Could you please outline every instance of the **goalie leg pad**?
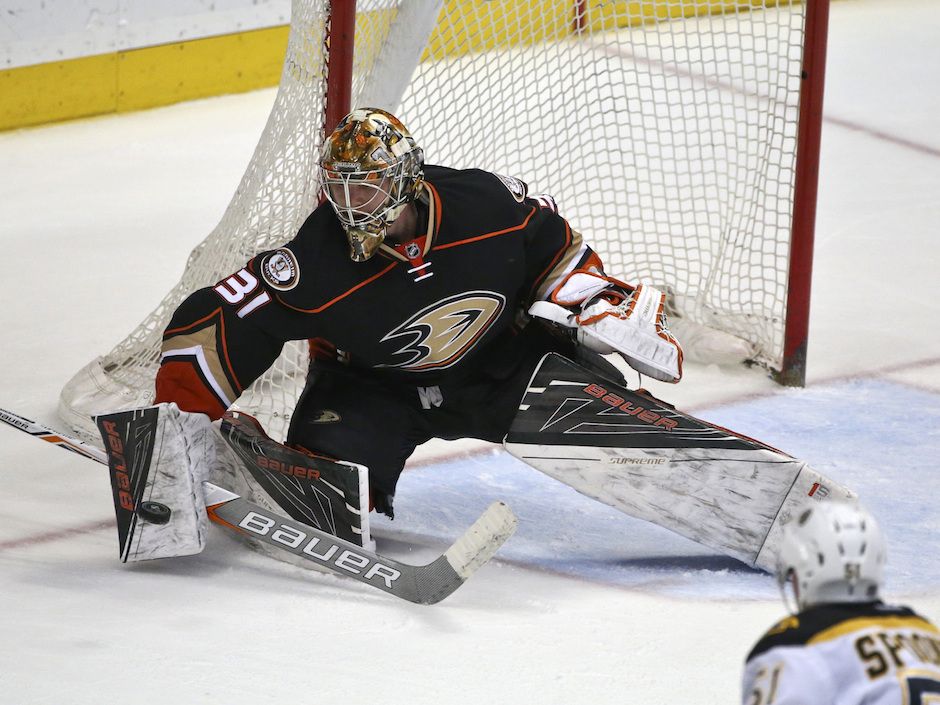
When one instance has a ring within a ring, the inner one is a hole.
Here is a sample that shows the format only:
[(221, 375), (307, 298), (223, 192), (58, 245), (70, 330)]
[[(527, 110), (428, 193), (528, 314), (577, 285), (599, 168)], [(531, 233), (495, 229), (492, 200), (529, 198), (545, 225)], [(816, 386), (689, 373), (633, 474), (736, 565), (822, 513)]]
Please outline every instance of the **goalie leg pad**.
[(760, 442), (688, 415), (650, 396), (621, 387), (557, 355), (548, 354), (534, 374), (504, 445), (513, 456), (584, 494), (632, 516), (649, 521), (751, 565), (772, 571), (781, 525), (807, 502), (852, 498), (855, 494), (811, 469), (806, 464)]
[(222, 417), (221, 430), (225, 448), (219, 455), (227, 460), (220, 471), (214, 474), (214, 479), (269, 510), (285, 513), (292, 518), (362, 547), (370, 548), (373, 544), (370, 534), (368, 469), (361, 465), (303, 453), (279, 443), (268, 437), (256, 419), (244, 413), (229, 411)]
[(204, 549), (208, 527), (203, 484), (215, 460), (218, 433), (206, 415), (183, 412), (174, 404), (162, 404), (155, 406), (98, 416), (96, 420), (107, 452), (118, 528), (120, 558), (124, 562), (198, 554)]

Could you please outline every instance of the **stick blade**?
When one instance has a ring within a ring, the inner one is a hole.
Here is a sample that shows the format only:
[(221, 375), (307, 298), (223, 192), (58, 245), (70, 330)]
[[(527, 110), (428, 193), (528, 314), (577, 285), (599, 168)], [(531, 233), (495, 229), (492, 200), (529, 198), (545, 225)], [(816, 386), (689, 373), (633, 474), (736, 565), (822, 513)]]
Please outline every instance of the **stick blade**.
[(491, 504), (466, 532), (445, 552), (444, 556), (457, 574), (465, 580), (490, 560), (497, 550), (510, 538), (517, 528), (518, 520), (506, 503), (498, 501)]
[(445, 553), (431, 563), (415, 571), (413, 593), (405, 598), (417, 603), (427, 605), (436, 604), (451, 594), (492, 558), (495, 553), (515, 531), (518, 521), (508, 505), (502, 502), (494, 502), (484, 512)]

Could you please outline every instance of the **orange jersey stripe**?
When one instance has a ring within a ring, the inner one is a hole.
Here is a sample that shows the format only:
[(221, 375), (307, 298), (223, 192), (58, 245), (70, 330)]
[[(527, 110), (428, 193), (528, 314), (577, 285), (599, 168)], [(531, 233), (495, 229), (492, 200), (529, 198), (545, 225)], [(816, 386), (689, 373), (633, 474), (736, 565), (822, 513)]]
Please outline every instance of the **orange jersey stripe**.
[(379, 278), (398, 265), (397, 261), (391, 262), (388, 266), (371, 277), (361, 282), (344, 293), (336, 297), (319, 307), (311, 309), (305, 309), (293, 306), (285, 302), (278, 296), (275, 297), (282, 305), (289, 309), (303, 313), (319, 313), (358, 290)]
[(173, 401), (183, 412), (204, 413), (214, 420), (221, 418), (226, 409), (211, 390), (206, 387), (192, 365), (187, 361), (170, 361), (163, 364), (157, 374), (155, 382), (156, 393), (154, 404)]

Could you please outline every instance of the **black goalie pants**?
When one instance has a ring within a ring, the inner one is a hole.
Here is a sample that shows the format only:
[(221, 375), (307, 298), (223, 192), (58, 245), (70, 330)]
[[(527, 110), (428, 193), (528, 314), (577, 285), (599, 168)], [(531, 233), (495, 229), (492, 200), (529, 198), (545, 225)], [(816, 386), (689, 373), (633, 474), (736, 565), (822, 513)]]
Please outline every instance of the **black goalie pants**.
[(447, 439), (474, 438), (500, 443), (508, 432), (527, 384), (542, 357), (550, 351), (572, 357), (576, 348), (570, 340), (550, 334), (538, 325), (530, 324), (523, 332), (486, 352), (489, 364), (480, 366), (481, 371), (456, 383), (429, 387), (417, 387), (390, 380), (368, 371), (332, 362), (316, 362), (311, 368), (306, 387), (295, 410), (288, 437), (288, 444), (305, 450), (364, 465), (369, 469), (370, 487), (374, 508), (391, 516), (391, 500), (404, 465), (417, 446), (433, 438)]

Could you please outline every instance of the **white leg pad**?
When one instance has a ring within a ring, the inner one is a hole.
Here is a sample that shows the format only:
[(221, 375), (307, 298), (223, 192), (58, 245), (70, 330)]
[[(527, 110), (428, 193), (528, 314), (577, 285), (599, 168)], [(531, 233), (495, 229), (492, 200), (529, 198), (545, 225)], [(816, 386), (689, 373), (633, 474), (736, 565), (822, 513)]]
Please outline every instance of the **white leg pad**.
[[(148, 475), (137, 505), (138, 515), (125, 560), (134, 561), (198, 554), (204, 549), (208, 528), (203, 481), (209, 479), (209, 472), (215, 461), (217, 432), (206, 415), (183, 412), (174, 404), (161, 404), (155, 432), (154, 447)], [(161, 524), (148, 521), (140, 508), (148, 502), (156, 502), (172, 510), (168, 522)]]

